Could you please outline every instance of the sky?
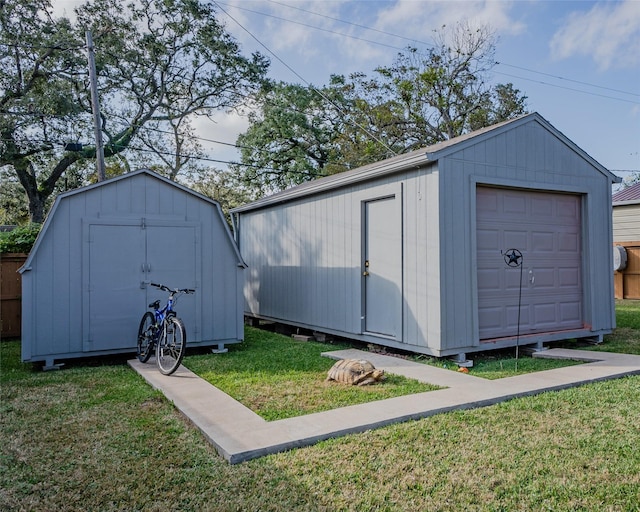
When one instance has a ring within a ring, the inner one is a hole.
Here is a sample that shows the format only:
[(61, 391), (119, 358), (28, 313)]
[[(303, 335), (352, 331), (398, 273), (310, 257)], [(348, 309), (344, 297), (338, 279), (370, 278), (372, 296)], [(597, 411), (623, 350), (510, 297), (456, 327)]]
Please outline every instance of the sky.
[[(490, 73), (490, 83), (511, 83), (527, 96), (527, 110), (538, 112), (556, 128), (601, 164), (622, 177), (628, 176), (628, 171), (640, 171), (640, 0), (603, 1), (471, 0), (428, 1), (424, 0), (314, 0), (215, 0), (221, 22), (239, 43), (244, 55), (258, 51), (271, 59), (270, 78), (286, 82), (319, 86), (328, 84), (331, 75), (363, 72), (370, 76), (376, 67), (391, 65), (398, 54), (409, 45), (426, 50), (433, 42), (434, 30), (466, 20), (473, 26), (488, 25), (497, 35), (495, 59), (498, 63)], [(233, 144), (248, 125), (244, 117), (221, 114), (213, 122), (199, 121), (196, 126), (199, 137)], [(238, 160), (238, 152), (231, 146), (202, 141), (210, 157), (225, 161)], [(55, 14), (71, 15), (79, 0), (52, 0)]]

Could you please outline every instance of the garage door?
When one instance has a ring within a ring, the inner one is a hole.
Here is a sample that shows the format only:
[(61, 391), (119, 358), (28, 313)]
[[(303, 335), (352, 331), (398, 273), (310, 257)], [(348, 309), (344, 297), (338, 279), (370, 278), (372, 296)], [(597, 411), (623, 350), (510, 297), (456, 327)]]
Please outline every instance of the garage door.
[[(478, 311), (480, 340), (512, 336), (518, 334), (518, 304), (521, 284), (520, 335), (572, 329), (583, 327), (582, 313), (581, 244), (581, 201), (579, 195), (477, 187), (477, 261)], [(521, 267), (508, 266), (503, 255), (510, 249), (516, 249), (522, 253)]]

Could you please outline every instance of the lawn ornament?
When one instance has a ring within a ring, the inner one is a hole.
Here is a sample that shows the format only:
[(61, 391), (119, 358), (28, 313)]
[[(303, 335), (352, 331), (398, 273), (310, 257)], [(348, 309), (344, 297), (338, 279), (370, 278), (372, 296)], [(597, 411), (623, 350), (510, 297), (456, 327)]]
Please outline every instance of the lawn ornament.
[(329, 370), (327, 380), (334, 381), (346, 384), (356, 385), (360, 386), (373, 384), (384, 379), (384, 371), (376, 369), (373, 364), (366, 360), (346, 359), (342, 359), (335, 363), (333, 367)]

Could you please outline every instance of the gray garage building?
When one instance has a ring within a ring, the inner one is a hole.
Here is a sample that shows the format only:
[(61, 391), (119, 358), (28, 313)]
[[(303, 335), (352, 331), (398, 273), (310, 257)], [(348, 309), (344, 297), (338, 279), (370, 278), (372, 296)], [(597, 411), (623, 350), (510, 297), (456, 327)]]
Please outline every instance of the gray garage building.
[[(244, 293), (246, 315), (420, 353), (464, 358), (466, 353), (521, 344), (541, 345), (552, 340), (586, 337), (600, 339), (615, 326), (612, 272), (611, 184), (620, 180), (537, 114), (533, 113), (404, 155), (298, 186), (233, 210), (237, 239), (248, 268)], [(510, 262), (506, 255), (520, 255)]]
[(188, 346), (217, 345), (219, 349), (243, 339), (243, 303), (242, 292), (245, 266), (218, 203), (148, 170), (140, 170), (89, 186), (64, 193), (58, 196), (22, 269), (22, 361), (45, 361), (50, 367), (55, 360), (94, 355), (135, 351), (138, 324), (148, 305), (156, 299), (166, 300), (166, 293), (148, 285), (151, 281), (175, 288), (196, 288), (196, 294), (181, 296), (176, 309), (185, 322)]

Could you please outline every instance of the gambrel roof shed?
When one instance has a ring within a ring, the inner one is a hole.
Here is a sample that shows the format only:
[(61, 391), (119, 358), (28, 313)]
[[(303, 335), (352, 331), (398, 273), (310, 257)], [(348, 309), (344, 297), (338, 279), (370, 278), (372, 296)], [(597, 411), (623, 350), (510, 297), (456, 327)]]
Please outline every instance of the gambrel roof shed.
[[(233, 210), (240, 250), (249, 267), (245, 288), (246, 314), (369, 342), (439, 356), (512, 346), (518, 343), (538, 344), (557, 339), (601, 336), (615, 327), (611, 265), (611, 183), (619, 180), (536, 112), (413, 152), (298, 186)], [(519, 251), (518, 266), (510, 266), (505, 258), (511, 248)]]
[(235, 343), (243, 339), (242, 291), (245, 266), (218, 203), (185, 187), (148, 170), (140, 170), (59, 195), (50, 212), (21, 272), (23, 291), (22, 360), (27, 361), (46, 361), (49, 366), (54, 360), (93, 355), (135, 351), (138, 324), (149, 303), (157, 299), (166, 300), (166, 294), (150, 287), (149, 282), (161, 283), (173, 288), (196, 288), (196, 294), (181, 297), (176, 309), (186, 324), (188, 346)]

